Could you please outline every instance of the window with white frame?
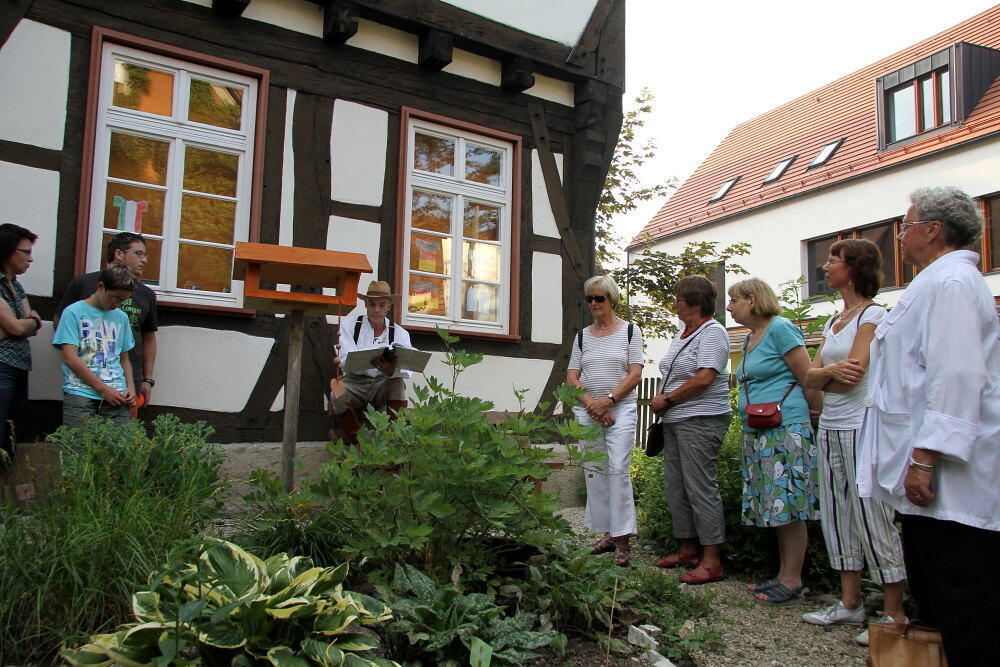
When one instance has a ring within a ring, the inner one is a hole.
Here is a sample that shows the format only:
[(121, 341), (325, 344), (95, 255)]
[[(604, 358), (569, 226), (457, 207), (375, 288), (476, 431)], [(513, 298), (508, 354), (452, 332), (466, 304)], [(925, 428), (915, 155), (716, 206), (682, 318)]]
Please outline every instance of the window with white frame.
[(511, 269), (512, 163), (513, 145), (509, 142), (411, 118), (408, 124), (403, 253), (403, 324), (500, 334), (509, 334)]
[(137, 232), (145, 237), (148, 259), (140, 279), (169, 301), (206, 305), (236, 306), (243, 287), (231, 278), (235, 242), (247, 240), (251, 205), (252, 164), (257, 86), (256, 79), (107, 43), (102, 54), (87, 264), (91, 271), (102, 266), (108, 238), (121, 231)]

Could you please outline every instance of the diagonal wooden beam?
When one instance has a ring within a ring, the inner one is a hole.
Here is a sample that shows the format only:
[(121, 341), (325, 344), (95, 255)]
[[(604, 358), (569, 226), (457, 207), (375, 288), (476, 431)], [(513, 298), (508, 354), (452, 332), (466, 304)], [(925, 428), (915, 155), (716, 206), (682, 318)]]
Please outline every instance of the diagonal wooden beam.
[(234, 17), (241, 16), (252, 0), (212, 0), (212, 7), (215, 12), (221, 16)]
[[(578, 41), (574, 46), (566, 60), (568, 64), (580, 67), (586, 67), (588, 57), (593, 55), (598, 49), (606, 22), (612, 8), (614, 0), (598, 0), (586, 25)], [(588, 72), (592, 75), (596, 72)], [(593, 63), (589, 64), (593, 67)]]

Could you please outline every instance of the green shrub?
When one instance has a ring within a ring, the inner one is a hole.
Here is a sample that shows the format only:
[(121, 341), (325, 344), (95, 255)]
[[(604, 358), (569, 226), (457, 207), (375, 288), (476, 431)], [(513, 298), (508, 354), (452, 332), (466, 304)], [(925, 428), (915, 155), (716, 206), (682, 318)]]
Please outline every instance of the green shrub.
[[(752, 577), (773, 576), (778, 566), (777, 540), (773, 530), (743, 525), (741, 516), (742, 502), (742, 481), (741, 472), (743, 444), (740, 418), (734, 415), (723, 441), (718, 463), (718, 481), (722, 498), (726, 535), (724, 554), (728, 571)], [(635, 450), (632, 459), (632, 473), (636, 499), (637, 522), (642, 535), (663, 545), (666, 551), (675, 550), (678, 546), (673, 537), (671, 516), (666, 501), (663, 483), (663, 459), (646, 457), (641, 450)], [(809, 540), (804, 575), (809, 585), (822, 590), (832, 590), (839, 586), (838, 574), (830, 568), (819, 521), (809, 521)]]
[(310, 559), (279, 554), (264, 561), (224, 540), (209, 540), (151, 577), (149, 589), (137, 592), (131, 598), (136, 621), (122, 625), (114, 633), (95, 635), (87, 645), (62, 652), (71, 665), (101, 664), (106, 661), (145, 665), (253, 665), (265, 661), (277, 665), (397, 665), (372, 655), (379, 643), (368, 635), (351, 631), (354, 624), (374, 625), (391, 619), (391, 612), (382, 602), (343, 589), (342, 583), (348, 572), (347, 564), (334, 568), (313, 567)]
[(154, 423), (151, 437), (138, 421), (121, 427), (102, 419), (91, 419), (78, 429), (60, 429), (52, 438), (64, 446), (63, 467), (53, 491), (30, 507), (6, 507), (6, 521), (0, 525), (0, 658), (0, 663), (52, 663), (62, 641), (75, 641), (114, 626), (129, 617), (128, 597), (177, 545), (192, 539), (216, 515), (222, 484), (217, 480), (222, 450), (205, 442), (211, 431), (203, 424), (183, 424), (171, 416), (161, 416)]

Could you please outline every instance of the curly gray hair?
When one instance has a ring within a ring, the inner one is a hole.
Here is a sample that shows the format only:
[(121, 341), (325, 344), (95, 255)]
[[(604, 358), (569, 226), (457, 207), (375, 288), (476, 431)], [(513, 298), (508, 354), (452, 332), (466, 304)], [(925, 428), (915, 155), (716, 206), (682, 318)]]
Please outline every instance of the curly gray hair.
[(936, 220), (942, 223), (946, 243), (955, 248), (964, 248), (978, 241), (982, 233), (983, 221), (977, 205), (966, 193), (958, 188), (949, 186), (922, 187), (911, 193), (910, 200), (916, 211), (920, 220)]

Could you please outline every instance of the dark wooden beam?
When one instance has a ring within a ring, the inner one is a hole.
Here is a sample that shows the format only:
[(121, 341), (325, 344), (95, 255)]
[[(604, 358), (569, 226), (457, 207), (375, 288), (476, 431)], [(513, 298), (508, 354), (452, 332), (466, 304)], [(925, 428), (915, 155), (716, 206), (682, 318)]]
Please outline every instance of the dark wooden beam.
[(507, 92), (518, 93), (531, 88), (536, 83), (533, 74), (534, 65), (530, 59), (519, 57), (513, 57), (504, 61), (502, 65), (501, 80), (501, 88)]
[(222, 16), (232, 17), (241, 16), (244, 11), (249, 5), (252, 0), (212, 0), (212, 7), (215, 12)]
[(586, 25), (578, 41), (567, 58), (566, 62), (571, 65), (594, 72), (594, 61), (604, 27), (615, 0), (598, 0)]
[(430, 70), (440, 70), (452, 62), (453, 54), (454, 34), (436, 29), (429, 29), (421, 34), (419, 41), (418, 62), (420, 66)]
[(359, 7), (354, 3), (341, 0), (331, 0), (323, 5), (324, 13), (323, 39), (334, 44), (342, 44), (355, 35), (358, 29)]
[(32, 0), (2, 0), (0, 3), (0, 48), (4, 45), (22, 18), (25, 16), (32, 4)]

